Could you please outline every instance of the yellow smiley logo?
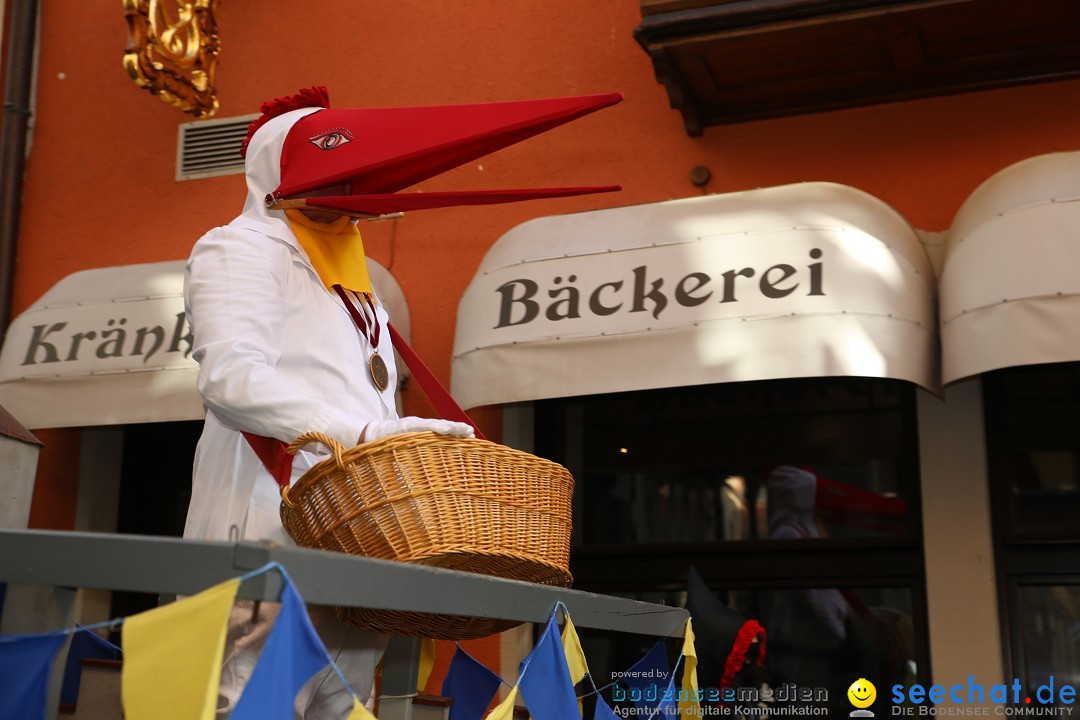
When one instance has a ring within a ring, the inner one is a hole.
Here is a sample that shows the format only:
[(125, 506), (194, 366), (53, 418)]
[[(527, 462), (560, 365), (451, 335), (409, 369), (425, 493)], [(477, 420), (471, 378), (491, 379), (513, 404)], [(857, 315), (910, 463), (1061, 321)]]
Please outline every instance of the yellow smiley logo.
[(863, 710), (873, 704), (876, 698), (876, 689), (874, 685), (864, 678), (860, 678), (849, 687), (847, 693), (848, 698), (852, 705)]

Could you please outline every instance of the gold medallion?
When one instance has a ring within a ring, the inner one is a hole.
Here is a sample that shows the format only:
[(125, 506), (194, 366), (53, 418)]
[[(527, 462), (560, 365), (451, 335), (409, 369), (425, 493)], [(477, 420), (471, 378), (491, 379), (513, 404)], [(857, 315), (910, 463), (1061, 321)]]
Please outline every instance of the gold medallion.
[(377, 352), (372, 354), (369, 360), (369, 369), (373, 382), (380, 392), (387, 389), (389, 381), (389, 375), (387, 365)]

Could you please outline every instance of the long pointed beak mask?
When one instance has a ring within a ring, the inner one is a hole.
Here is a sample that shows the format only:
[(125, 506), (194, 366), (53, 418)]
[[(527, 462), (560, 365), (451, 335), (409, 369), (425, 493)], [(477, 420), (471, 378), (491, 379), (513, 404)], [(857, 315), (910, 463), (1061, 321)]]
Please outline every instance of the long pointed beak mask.
[[(263, 105), (263, 116), (253, 122), (247, 140), (270, 118), (305, 107), (323, 108), (299, 118), (289, 130), (280, 155), (280, 185), (265, 198), (268, 209), (304, 207), (321, 208), (356, 216), (369, 216), (430, 208), (501, 203), (621, 190), (619, 185), (580, 187), (405, 193), (397, 192), (429, 178), (622, 100), (621, 93), (526, 101), (418, 107), (358, 109), (330, 109), (326, 88), (309, 88), (295, 96), (277, 99)], [(295, 197), (314, 190), (341, 185), (348, 194), (316, 197)]]

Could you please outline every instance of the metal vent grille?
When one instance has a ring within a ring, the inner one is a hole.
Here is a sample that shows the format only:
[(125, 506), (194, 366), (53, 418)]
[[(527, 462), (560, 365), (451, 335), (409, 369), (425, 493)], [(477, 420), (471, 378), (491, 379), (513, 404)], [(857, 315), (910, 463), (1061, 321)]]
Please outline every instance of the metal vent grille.
[(257, 115), (190, 122), (179, 126), (176, 180), (185, 180), (240, 173), (244, 172), (244, 161), (239, 152), (249, 124)]

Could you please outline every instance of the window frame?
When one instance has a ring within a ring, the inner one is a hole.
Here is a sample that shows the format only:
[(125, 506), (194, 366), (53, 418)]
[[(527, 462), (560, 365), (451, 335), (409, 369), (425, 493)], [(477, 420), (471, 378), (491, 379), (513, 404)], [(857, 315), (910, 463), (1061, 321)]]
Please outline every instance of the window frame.
[(1015, 530), (1013, 522), (1011, 475), (1007, 470), (1008, 447), (1002, 440), (1008, 431), (1006, 378), (1010, 372), (1019, 372), (1073, 365), (1075, 374), (1080, 375), (1080, 363), (1058, 363), (1045, 366), (1023, 366), (998, 370), (983, 375), (983, 400), (987, 455), (987, 471), (990, 493), (992, 533), (1001, 635), (1003, 671), (1006, 678), (1017, 678), (1026, 685), (1030, 683), (1025, 671), (1020, 594), (1022, 588), (1059, 585), (1080, 585), (1080, 528), (1071, 536), (1059, 534), (1040, 535)]

